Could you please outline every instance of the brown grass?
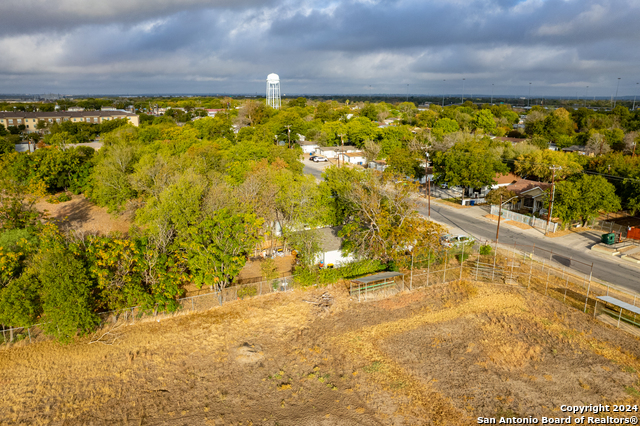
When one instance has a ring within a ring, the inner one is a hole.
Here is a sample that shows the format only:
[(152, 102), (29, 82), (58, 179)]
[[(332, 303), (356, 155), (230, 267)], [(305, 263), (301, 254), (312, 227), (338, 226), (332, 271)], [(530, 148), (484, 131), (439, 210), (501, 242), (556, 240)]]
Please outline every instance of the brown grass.
[[(208, 311), (165, 319), (140, 321), (124, 329), (120, 340), (114, 345), (88, 344), (86, 339), (67, 346), (46, 342), (27, 346), (20, 343), (0, 352), (0, 424), (133, 425), (178, 424), (309, 425), (474, 424), (477, 416), (492, 417), (505, 412), (536, 416), (553, 415), (561, 404), (573, 401), (590, 404), (633, 401), (627, 389), (640, 389), (640, 341), (549, 298), (522, 289), (466, 281), (420, 289), (383, 300), (359, 304), (350, 299), (343, 285), (325, 289), (273, 294), (230, 303)], [(329, 314), (324, 314), (307, 303), (323, 291), (328, 291), (335, 299)]]

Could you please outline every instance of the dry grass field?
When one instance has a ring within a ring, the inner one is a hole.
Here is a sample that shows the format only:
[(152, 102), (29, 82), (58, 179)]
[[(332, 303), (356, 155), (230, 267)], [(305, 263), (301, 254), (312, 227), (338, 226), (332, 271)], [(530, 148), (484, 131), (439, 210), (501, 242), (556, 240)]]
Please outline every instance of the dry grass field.
[[(113, 331), (119, 337), (111, 346), (82, 340), (67, 346), (49, 342), (26, 345), (22, 341), (0, 352), (0, 425), (454, 425), (475, 424), (477, 416), (559, 416), (559, 406), (640, 401), (640, 341), (557, 301), (516, 287), (464, 282), (430, 287), (372, 302), (356, 304), (342, 287), (274, 294), (230, 303), (213, 310), (154, 321), (144, 321)], [(306, 301), (315, 300), (326, 290), (334, 300), (328, 312)]]

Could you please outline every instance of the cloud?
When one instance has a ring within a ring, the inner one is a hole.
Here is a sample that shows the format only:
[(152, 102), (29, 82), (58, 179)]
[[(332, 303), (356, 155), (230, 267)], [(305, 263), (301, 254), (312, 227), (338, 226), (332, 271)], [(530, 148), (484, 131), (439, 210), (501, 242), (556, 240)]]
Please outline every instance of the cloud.
[(282, 77), (284, 93), (404, 93), (408, 83), (413, 93), (441, 93), (464, 77), (467, 91), (490, 93), (492, 83), (506, 91), (527, 90), (531, 81), (538, 91), (561, 94), (581, 85), (591, 85), (590, 93), (608, 95), (618, 76), (623, 78), (619, 91), (634, 90), (640, 55), (636, 45), (640, 35), (640, 4), (634, 0), (429, 0), (301, 0), (113, 0), (105, 3), (85, 0), (4, 0), (0, 5), (0, 91), (7, 93), (48, 91), (121, 93), (134, 92), (262, 92), (266, 74), (276, 72)]

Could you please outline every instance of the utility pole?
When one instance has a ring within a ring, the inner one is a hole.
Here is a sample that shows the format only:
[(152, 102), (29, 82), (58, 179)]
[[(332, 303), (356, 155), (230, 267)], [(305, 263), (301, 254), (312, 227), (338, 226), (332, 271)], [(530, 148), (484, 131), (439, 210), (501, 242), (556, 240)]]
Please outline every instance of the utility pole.
[(491, 93), (491, 105), (493, 105), (493, 100), (494, 88), (494, 84), (492, 84)]
[(501, 217), (502, 201), (502, 194), (500, 194), (500, 195), (499, 214), (496, 234), (496, 251), (499, 237), (499, 233)]
[(291, 148), (290, 131), (290, 129), (291, 125), (287, 125), (285, 126), (287, 129), (288, 141), (288, 145), (289, 149)]
[(557, 170), (561, 170), (562, 168), (558, 166), (552, 166), (551, 165), (550, 170), (552, 170), (552, 185), (551, 198), (548, 209), (548, 215), (547, 222), (545, 230), (545, 235), (547, 235), (552, 213), (553, 211), (553, 205), (555, 190), (555, 171)]
[(406, 101), (408, 102), (409, 94), (409, 84), (406, 85), (407, 87)]
[(616, 107), (618, 92), (620, 80), (622, 78), (618, 78), (617, 86), (616, 88), (616, 92), (614, 100), (613, 108), (615, 108)]
[[(344, 142), (343, 138), (344, 134), (339, 134), (338, 136), (340, 137), (341, 141), (341, 152), (343, 156), (344, 157)], [(338, 156), (338, 167), (340, 167), (340, 153)], [(343, 159), (343, 165), (344, 163), (344, 158)]]
[(636, 94), (634, 94), (634, 100), (633, 104), (632, 111), (635, 110), (636, 98), (638, 90), (638, 84), (640, 84), (640, 83), (636, 83), (637, 87), (636, 85)]

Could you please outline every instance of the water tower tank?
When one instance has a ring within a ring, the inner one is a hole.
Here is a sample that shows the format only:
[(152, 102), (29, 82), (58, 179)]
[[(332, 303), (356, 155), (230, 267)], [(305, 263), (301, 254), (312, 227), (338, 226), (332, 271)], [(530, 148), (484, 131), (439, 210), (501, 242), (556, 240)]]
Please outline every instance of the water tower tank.
[(267, 76), (266, 95), (267, 105), (268, 105), (275, 109), (279, 109), (281, 104), (280, 87), (280, 80), (278, 74), (272, 73)]

